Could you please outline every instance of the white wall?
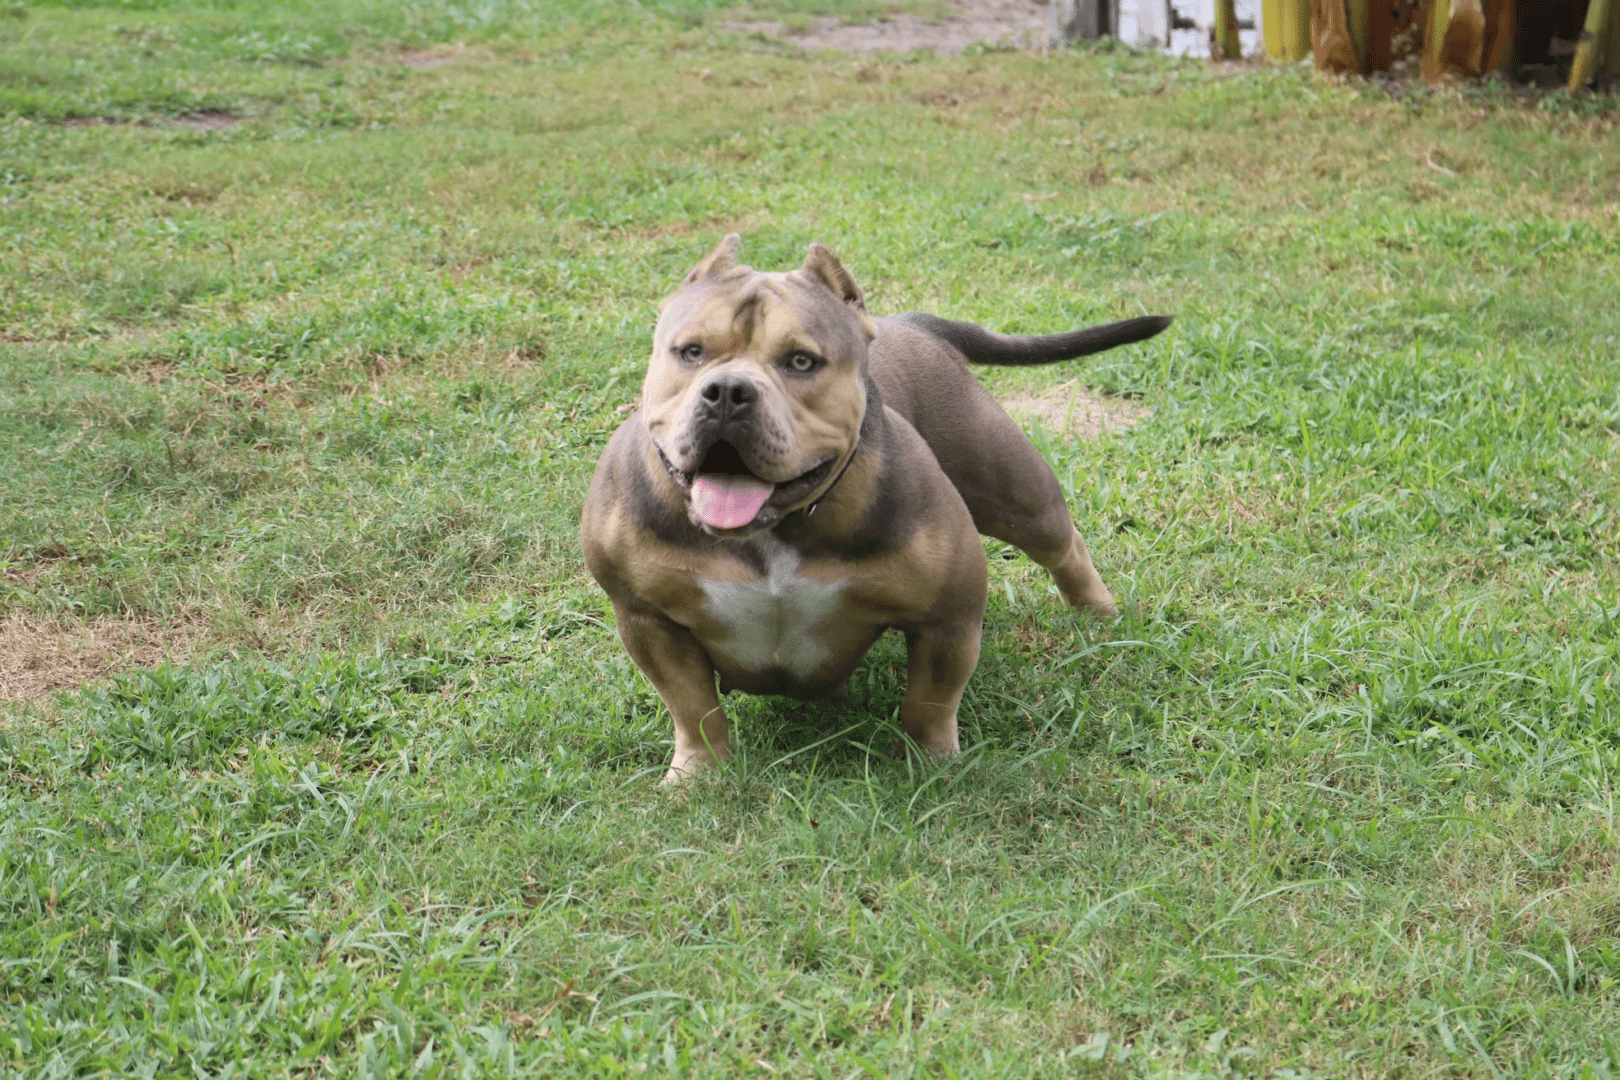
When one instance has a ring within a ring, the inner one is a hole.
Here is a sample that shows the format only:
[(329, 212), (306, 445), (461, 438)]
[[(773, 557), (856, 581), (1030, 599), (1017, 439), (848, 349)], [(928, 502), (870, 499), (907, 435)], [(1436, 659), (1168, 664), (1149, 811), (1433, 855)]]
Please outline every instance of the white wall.
[[(1208, 56), (1208, 28), (1213, 22), (1213, 0), (1171, 0), (1172, 6), (1183, 16), (1198, 19), (1201, 29), (1171, 31), (1168, 51), (1172, 54)], [(1154, 0), (1120, 0), (1119, 35), (1122, 41), (1152, 47), (1151, 43), (1142, 39), (1142, 35), (1154, 33), (1153, 15), (1139, 23), (1137, 16), (1138, 5), (1150, 3)], [(1260, 19), (1260, 0), (1234, 0), (1239, 21), (1252, 21), (1258, 28)], [(1249, 56), (1261, 49), (1259, 29), (1243, 29), (1239, 34), (1244, 54)]]

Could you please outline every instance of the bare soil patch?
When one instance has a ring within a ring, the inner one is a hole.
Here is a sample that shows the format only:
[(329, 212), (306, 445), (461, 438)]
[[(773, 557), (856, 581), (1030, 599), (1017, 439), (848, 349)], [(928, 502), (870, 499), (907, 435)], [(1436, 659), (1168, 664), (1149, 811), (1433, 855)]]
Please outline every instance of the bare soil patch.
[(658, 240), (681, 239), (701, 235), (713, 235), (716, 239), (729, 233), (747, 234), (755, 228), (755, 222), (751, 214), (734, 218), (714, 218), (668, 222), (642, 226), (626, 226), (620, 231), (629, 240)]
[(199, 112), (173, 118), (170, 123), (174, 125), (200, 131), (221, 131), (230, 129), (241, 123), (241, 118), (228, 111), (222, 110), (204, 110)]
[(172, 117), (165, 120), (135, 120), (112, 117), (75, 116), (60, 120), (61, 126), (73, 128), (98, 127), (146, 127), (167, 125), (201, 131), (221, 131), (230, 129), (240, 124), (243, 119), (230, 111), (209, 109)]
[(179, 660), (186, 655), (195, 629), (187, 626), (166, 626), (155, 621), (101, 617), (85, 621), (57, 620), (16, 612), (0, 617), (0, 702), (24, 702), (41, 699), (56, 691), (72, 689), (129, 668), (152, 667), (165, 660)]
[(1034, 50), (1046, 46), (1046, 6), (1027, 0), (960, 0), (952, 5), (956, 13), (934, 22), (913, 14), (897, 12), (881, 22), (862, 25), (845, 24), (834, 18), (823, 16), (803, 31), (790, 31), (783, 23), (774, 21), (750, 21), (725, 24), (731, 29), (777, 37), (809, 50), (834, 49), (860, 55), (888, 52), (902, 53), (930, 49), (942, 55), (954, 55), (977, 43)]
[(466, 48), (464, 44), (438, 46), (430, 48), (401, 50), (398, 54), (399, 61), (412, 70), (430, 70), (465, 58)]
[(1054, 388), (1009, 394), (1001, 398), (1001, 403), (1009, 415), (1021, 422), (1034, 422), (1054, 435), (1090, 439), (1134, 425), (1147, 415), (1148, 409), (1135, 400), (1096, 394), (1072, 381)]

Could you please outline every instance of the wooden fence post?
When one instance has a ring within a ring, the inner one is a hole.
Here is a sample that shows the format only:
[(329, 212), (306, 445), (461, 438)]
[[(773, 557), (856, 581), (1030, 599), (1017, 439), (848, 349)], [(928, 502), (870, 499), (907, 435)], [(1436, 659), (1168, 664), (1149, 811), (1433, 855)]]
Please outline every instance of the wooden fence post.
[(1568, 86), (1571, 92), (1582, 90), (1591, 82), (1602, 60), (1608, 59), (1602, 55), (1609, 38), (1610, 0), (1590, 0), (1584, 26), (1573, 62)]
[(1262, 0), (1263, 45), (1268, 59), (1289, 62), (1299, 61), (1311, 53), (1310, 17), (1311, 0)]
[(1234, 0), (1215, 0), (1215, 15), (1211, 39), (1211, 56), (1216, 59), (1235, 60), (1241, 59), (1241, 46)]

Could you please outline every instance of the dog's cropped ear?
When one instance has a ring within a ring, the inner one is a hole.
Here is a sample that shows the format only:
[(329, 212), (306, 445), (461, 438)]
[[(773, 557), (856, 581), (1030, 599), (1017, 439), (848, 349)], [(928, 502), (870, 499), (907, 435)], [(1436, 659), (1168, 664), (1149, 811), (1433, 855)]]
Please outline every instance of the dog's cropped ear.
[(741, 240), (738, 234), (732, 233), (722, 238), (711, 252), (690, 271), (683, 281), (683, 286), (692, 284), (707, 277), (724, 272), (736, 266), (736, 258)]
[(817, 242), (811, 244), (801, 268), (802, 272), (823, 282), (846, 303), (864, 314), (866, 310), (862, 291), (853, 278), (836, 257), (825, 245)]

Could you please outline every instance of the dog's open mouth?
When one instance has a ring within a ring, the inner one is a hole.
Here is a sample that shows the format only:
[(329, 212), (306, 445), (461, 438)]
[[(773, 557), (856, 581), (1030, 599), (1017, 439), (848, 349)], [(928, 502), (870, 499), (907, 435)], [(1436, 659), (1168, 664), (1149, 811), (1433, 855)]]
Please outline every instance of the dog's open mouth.
[(751, 472), (734, 446), (723, 439), (710, 446), (694, 473), (684, 478), (665, 462), (673, 474), (689, 483), (690, 506), (694, 517), (705, 526), (717, 530), (737, 530), (756, 523), (769, 503), (778, 509), (770, 516), (773, 520), (783, 507), (790, 506), (803, 498), (825, 479), (837, 456), (831, 456), (799, 476), (779, 484), (760, 478)]
[(692, 479), (690, 499), (694, 513), (702, 523), (717, 529), (736, 529), (747, 525), (755, 519), (775, 490), (776, 485), (753, 475), (747, 468), (737, 450), (729, 442), (721, 441), (714, 444), (705, 455)]

